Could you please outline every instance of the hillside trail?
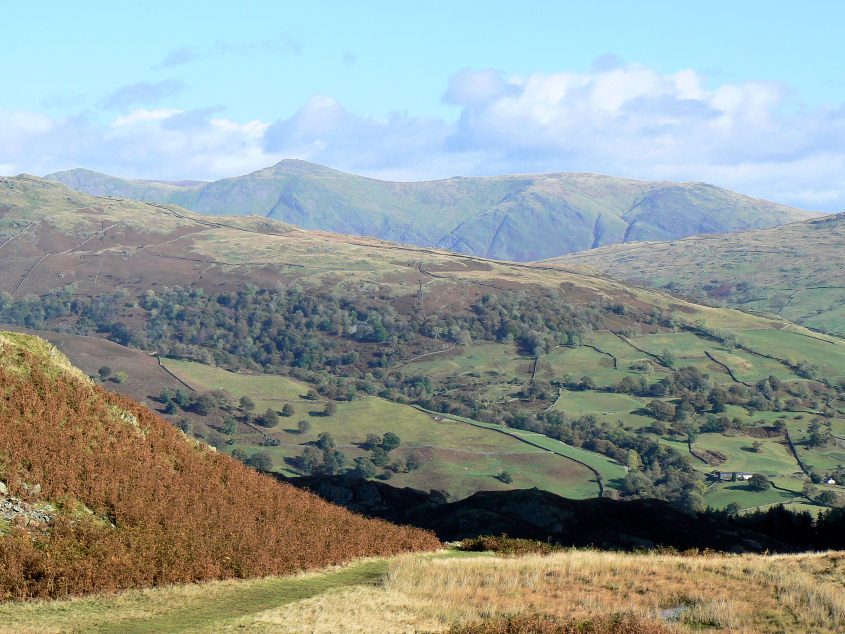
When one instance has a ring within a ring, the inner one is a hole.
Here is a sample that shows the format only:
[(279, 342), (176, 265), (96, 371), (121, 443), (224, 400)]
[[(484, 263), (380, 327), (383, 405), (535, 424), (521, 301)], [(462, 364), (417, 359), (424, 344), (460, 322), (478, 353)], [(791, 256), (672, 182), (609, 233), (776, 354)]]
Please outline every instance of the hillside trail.
[(116, 620), (92, 629), (97, 632), (139, 633), (214, 631), (229, 622), (250, 614), (254, 614), (319, 595), (335, 588), (375, 584), (387, 573), (388, 562), (385, 558), (353, 564), (338, 571), (306, 576), (264, 580), (252, 587), (245, 588), (238, 584), (222, 588), (209, 598), (201, 598), (184, 606), (155, 615)]

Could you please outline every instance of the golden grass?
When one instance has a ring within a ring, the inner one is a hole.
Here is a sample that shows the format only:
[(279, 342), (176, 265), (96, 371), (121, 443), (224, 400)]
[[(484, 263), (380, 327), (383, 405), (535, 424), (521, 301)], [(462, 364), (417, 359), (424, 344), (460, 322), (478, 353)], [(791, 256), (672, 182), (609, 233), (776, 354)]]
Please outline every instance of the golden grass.
[(538, 612), (586, 620), (617, 614), (629, 614), (653, 622), (663, 619), (676, 632), (699, 630), (743, 632), (840, 632), (845, 625), (845, 553), (768, 556), (629, 554), (576, 550), (544, 556), (491, 557), (467, 559), (403, 556), (395, 559), (382, 586), (345, 589), (239, 619), (232, 627), (259, 631), (320, 632), (380, 632), (444, 631), (451, 626), (498, 615)]

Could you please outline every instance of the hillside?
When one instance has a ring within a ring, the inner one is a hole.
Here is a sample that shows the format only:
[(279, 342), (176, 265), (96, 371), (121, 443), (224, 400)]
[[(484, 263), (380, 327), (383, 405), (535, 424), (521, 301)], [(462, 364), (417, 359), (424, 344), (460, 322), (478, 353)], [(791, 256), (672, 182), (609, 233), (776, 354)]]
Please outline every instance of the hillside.
[(98, 387), (44, 340), (12, 333), (0, 333), (0, 498), (3, 513), (0, 522), (0, 598), (52, 597), (103, 590), (213, 579), (285, 574), (301, 569), (338, 563), (357, 557), (436, 548), (439, 542), (430, 534), (361, 518), (294, 488), (273, 481), (189, 438), (135, 402)]
[(363, 235), (422, 246), (432, 246), (489, 258), (519, 261), (530, 261), (615, 243), (642, 240), (669, 240), (700, 233), (718, 233), (772, 226), (810, 217), (812, 213), (748, 197), (704, 183), (647, 182), (585, 173), (498, 176), (486, 178), (452, 178), (438, 181), (397, 183), (364, 178), (302, 161), (286, 160), (270, 167), (242, 176), (208, 183), (147, 181), (124, 179), (80, 169), (50, 174), (46, 177), (90, 194), (176, 204), (204, 214), (255, 214), (291, 223), (304, 228)]
[[(43, 179), (18, 177), (0, 181), (0, 323), (65, 333), (66, 351), (100, 381), (124, 387), (183, 430), (246, 462), (287, 475), (354, 472), (459, 499), (480, 491), (537, 487), (567, 497), (656, 497), (688, 506), (749, 509), (781, 502), (814, 513), (841, 502), (845, 429), (845, 345), (840, 339), (819, 335), (781, 319), (698, 305), (661, 291), (623, 283), (587, 267), (505, 262), (365, 238), (310, 231), (261, 217), (208, 217), (173, 206), (92, 197)], [(758, 474), (776, 486), (754, 489), (746, 483), (705, 479), (714, 470)], [(109, 346), (66, 339), (67, 334), (111, 339)], [(132, 355), (114, 343), (144, 351)]]
[(778, 315), (800, 324), (831, 333), (845, 334), (845, 213), (770, 228), (725, 235), (700, 235), (670, 242), (639, 242), (623, 245), (615, 245), (562, 257), (549, 261), (566, 265), (582, 264), (607, 272), (614, 276), (664, 288), (690, 296)]

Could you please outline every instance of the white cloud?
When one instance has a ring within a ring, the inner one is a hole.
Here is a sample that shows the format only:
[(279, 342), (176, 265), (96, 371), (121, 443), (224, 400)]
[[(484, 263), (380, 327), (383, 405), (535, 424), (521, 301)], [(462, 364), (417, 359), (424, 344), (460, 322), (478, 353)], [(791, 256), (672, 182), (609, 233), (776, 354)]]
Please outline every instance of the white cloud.
[(746, 193), (809, 208), (834, 211), (845, 210), (845, 108), (809, 109), (801, 107), (785, 85), (763, 82), (709, 85), (708, 78), (688, 69), (668, 74), (608, 57), (584, 72), (539, 73), (508, 76), (498, 70), (461, 70), (452, 77), (442, 99), (461, 110), (455, 121), (415, 116), (398, 110), (377, 118), (349, 111), (332, 96), (315, 95), (293, 114), (274, 121), (236, 121), (222, 116), (214, 109), (137, 109), (106, 124), (95, 123), (85, 113), (57, 120), (35, 113), (0, 111), (0, 165), (37, 173), (82, 166), (124, 176), (166, 178), (220, 178), (264, 167), (284, 158), (300, 158), (374, 177), (404, 180), (518, 172), (589, 171), (644, 179), (708, 181)]

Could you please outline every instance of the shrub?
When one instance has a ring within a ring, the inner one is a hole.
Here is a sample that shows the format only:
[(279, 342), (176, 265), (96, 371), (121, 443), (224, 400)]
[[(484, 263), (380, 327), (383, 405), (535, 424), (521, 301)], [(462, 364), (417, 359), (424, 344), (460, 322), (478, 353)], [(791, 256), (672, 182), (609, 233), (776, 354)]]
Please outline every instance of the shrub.
[(460, 542), (458, 548), (465, 551), (480, 552), (493, 552), (510, 555), (539, 554), (548, 554), (556, 550), (561, 550), (562, 547), (554, 545), (549, 542), (528, 539), (512, 538), (505, 536), (482, 536), (473, 538), (467, 538)]

